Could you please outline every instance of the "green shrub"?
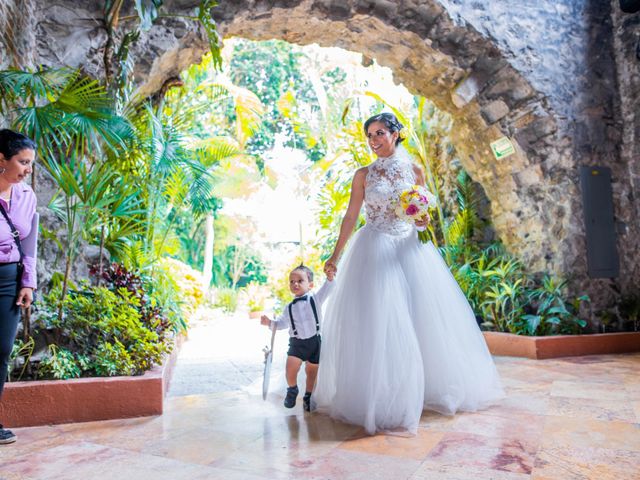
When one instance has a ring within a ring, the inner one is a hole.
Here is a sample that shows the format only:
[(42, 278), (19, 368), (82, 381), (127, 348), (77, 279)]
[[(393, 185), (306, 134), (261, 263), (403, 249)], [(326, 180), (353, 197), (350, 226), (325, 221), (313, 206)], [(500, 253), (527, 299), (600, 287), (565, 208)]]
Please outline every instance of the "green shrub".
[(265, 310), (266, 302), (269, 295), (269, 290), (267, 286), (255, 282), (251, 282), (245, 286), (247, 287), (242, 288), (242, 293), (248, 308), (250, 312), (260, 312)]
[(48, 339), (48, 352), (39, 365), (38, 376), (48, 378), (71, 378), (90, 375), (105, 376), (140, 374), (161, 362), (163, 355), (169, 352), (171, 344), (170, 337), (158, 334), (158, 325), (144, 316), (141, 300), (137, 295), (123, 286), (112, 291), (105, 287), (94, 287), (79, 291), (71, 291), (62, 304), (62, 320), (55, 313), (56, 307), (51, 298), (60, 298), (55, 290), (43, 299), (45, 306), (39, 314), (36, 332)]
[(48, 348), (48, 353), (41, 361), (39, 365), (39, 375), (46, 377), (51, 377), (55, 379), (63, 379), (76, 378), (81, 376), (82, 370), (81, 366), (75, 357), (74, 353), (68, 350), (52, 344)]
[(467, 251), (465, 255), (466, 261), (463, 265), (454, 263), (451, 267), (452, 272), (468, 299), (477, 316), (482, 319), (482, 327), (489, 330), (525, 335), (549, 335), (581, 333), (588, 322), (579, 317), (582, 305), (589, 302), (589, 297), (583, 295), (573, 299), (568, 298), (566, 281), (546, 275), (541, 281), (526, 272), (523, 265), (497, 245), (493, 245), (483, 250), (475, 252)]
[(98, 376), (133, 375), (136, 371), (135, 365), (129, 353), (122, 343), (116, 339), (113, 344), (106, 342), (101, 343), (94, 351), (93, 368)]
[(216, 295), (215, 306), (221, 308), (224, 312), (228, 313), (232, 313), (236, 311), (238, 306), (238, 294), (237, 290), (229, 288), (222, 288), (217, 290)]

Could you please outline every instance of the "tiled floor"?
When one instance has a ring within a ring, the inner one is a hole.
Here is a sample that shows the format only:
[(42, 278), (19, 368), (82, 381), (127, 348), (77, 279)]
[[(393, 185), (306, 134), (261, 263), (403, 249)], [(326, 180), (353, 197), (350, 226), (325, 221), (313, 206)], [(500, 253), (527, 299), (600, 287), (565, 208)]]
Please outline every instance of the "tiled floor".
[(418, 435), (412, 438), (386, 436), (362, 437), (358, 428), (332, 421), (321, 415), (303, 413), (299, 404), (292, 412), (280, 406), (281, 397), (274, 395), (265, 402), (242, 391), (170, 397), (165, 415), (158, 417), (33, 428), (17, 429), (18, 443), (0, 447), (0, 479), (109, 479), (113, 478), (162, 479), (346, 479), (547, 480), (609, 480), (640, 479), (640, 354), (588, 357), (541, 361), (498, 357), (497, 362), (509, 396), (498, 405), (482, 412), (460, 414), (450, 418), (425, 412)]

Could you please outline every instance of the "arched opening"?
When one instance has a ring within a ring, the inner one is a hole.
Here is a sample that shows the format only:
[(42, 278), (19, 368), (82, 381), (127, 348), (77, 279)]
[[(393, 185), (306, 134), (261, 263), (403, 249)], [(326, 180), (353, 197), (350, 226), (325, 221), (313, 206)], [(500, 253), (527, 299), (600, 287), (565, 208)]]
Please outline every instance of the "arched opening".
[[(356, 6), (339, 6), (331, 2), (291, 2), (273, 7), (243, 4), (221, 5), (217, 12), (220, 32), (227, 37), (237, 36), (254, 40), (280, 39), (301, 45), (313, 43), (356, 51), (392, 69), (396, 79), (416, 94), (427, 97), (455, 120), (451, 135), (464, 167), (483, 188), (491, 203), (492, 221), (499, 237), (532, 271), (562, 273), (570, 271), (576, 260), (574, 232), (581, 231), (580, 218), (573, 213), (576, 207), (577, 188), (567, 171), (574, 167), (568, 145), (556, 137), (556, 121), (543, 96), (505, 60), (496, 46), (469, 26), (458, 26), (436, 1), (419, 8), (402, 10), (393, 5), (385, 9), (372, 2), (357, 2)], [(165, 53), (156, 59), (140, 92), (148, 94), (159, 89), (165, 79), (176, 74), (208, 47), (203, 39), (199, 46), (190, 36), (187, 43)], [(510, 137), (515, 148), (515, 154), (499, 160), (494, 157), (489, 144), (504, 136)]]

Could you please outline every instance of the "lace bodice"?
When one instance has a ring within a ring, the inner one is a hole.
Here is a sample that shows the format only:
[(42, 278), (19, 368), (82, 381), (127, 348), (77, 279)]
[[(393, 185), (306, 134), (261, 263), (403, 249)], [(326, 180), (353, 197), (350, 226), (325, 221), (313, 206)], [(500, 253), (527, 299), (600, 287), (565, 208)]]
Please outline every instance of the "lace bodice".
[(405, 235), (411, 232), (414, 227), (405, 221), (398, 218), (395, 212), (395, 207), (401, 192), (411, 187), (416, 182), (411, 159), (404, 148), (399, 146), (392, 156), (379, 158), (369, 166), (366, 177), (365, 196), (366, 219), (367, 225), (377, 230), (394, 235)]

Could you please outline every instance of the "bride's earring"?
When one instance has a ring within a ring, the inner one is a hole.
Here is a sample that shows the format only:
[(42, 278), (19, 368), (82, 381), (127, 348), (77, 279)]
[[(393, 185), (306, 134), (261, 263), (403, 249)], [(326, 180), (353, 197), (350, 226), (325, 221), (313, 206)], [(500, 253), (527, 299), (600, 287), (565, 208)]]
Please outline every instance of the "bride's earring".
[(0, 168), (0, 175), (4, 173), (6, 170), (5, 168), (1, 167)]

